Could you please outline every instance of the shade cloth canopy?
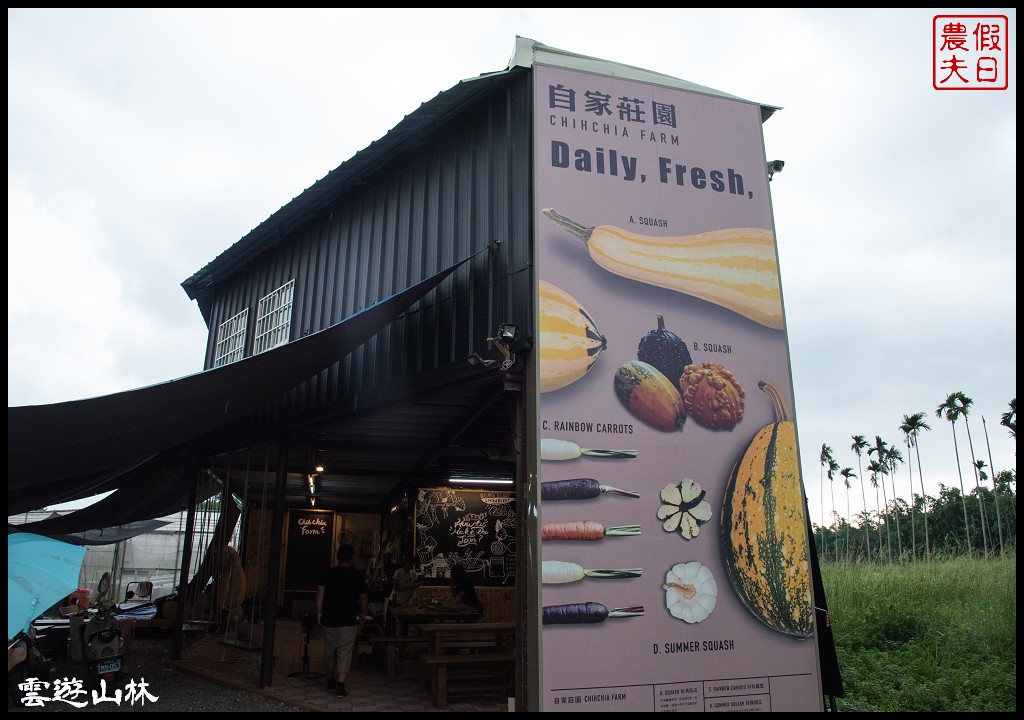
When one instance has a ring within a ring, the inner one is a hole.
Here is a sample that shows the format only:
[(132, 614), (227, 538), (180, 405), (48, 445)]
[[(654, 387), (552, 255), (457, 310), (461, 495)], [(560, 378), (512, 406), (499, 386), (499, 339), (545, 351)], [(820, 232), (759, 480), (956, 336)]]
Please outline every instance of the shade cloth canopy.
[(452, 274), (486, 247), (448, 268), (328, 328), (270, 350), (230, 364), (160, 384), (100, 397), (47, 405), (8, 407), (8, 497), (9, 515), (118, 490), (89, 508), (33, 525), (51, 534), (78, 532), (156, 518), (185, 508), (200, 467), (195, 459), (180, 451), (181, 446), (204, 436), (264, 406), (341, 359), (366, 342)]
[[(60, 535), (50, 535), (54, 539), (74, 545), (96, 546), (113, 544), (145, 534), (152, 533), (169, 524), (169, 520), (161, 520), (153, 519), (128, 523), (111, 527), (98, 528), (85, 531)], [(57, 520), (64, 515), (53, 511), (45, 520)], [(16, 531), (32, 530), (25, 525), (17, 526), (8, 526)]]

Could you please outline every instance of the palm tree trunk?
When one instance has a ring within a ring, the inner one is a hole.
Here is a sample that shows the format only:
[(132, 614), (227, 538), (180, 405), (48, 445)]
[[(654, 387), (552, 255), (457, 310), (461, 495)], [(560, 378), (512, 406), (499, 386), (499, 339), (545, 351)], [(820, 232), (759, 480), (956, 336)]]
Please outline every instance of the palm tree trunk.
[(883, 517), (885, 518), (886, 530), (886, 543), (888, 558), (890, 563), (892, 562), (891, 543), (891, 524), (889, 521), (888, 515), (889, 505), (887, 497), (887, 490), (885, 484), (885, 476), (883, 474), (880, 480), (884, 501), (884, 510)]
[(979, 470), (973, 447), (967, 416), (965, 414), (965, 425), (969, 440), (969, 446), (971, 454), (971, 460), (974, 471), (979, 504), (979, 512), (981, 524), (984, 553), (988, 555), (988, 537), (986, 515), (980, 483)]
[[(824, 502), (824, 461), (820, 466), (819, 477), (820, 499), (821, 525), (821, 546), (819, 552), (823, 555), (827, 557), (827, 541), (825, 535), (825, 523)], [(823, 450), (824, 453), (824, 445)]]
[(992, 462), (991, 450), (987, 432), (987, 427), (984, 416), (982, 416), (983, 427), (985, 436), (989, 459), (990, 472), (992, 473), (993, 489), (993, 496), (996, 504), (997, 524), (998, 530), (1000, 555), (1004, 554), (1003, 535), (999, 503), (998, 487), (996, 481), (997, 474)]
[(834, 485), (834, 479), (830, 478), (830, 489), (832, 508), (832, 513), (833, 537), (836, 563), (838, 563), (839, 559), (838, 530), (838, 515), (835, 508)]
[(929, 534), (927, 498), (923, 482), (923, 476), (920, 458), (919, 445), (915, 442), (915, 447), (919, 469), (919, 481), (922, 491), (922, 502), (924, 518), (925, 542), (925, 547), (926, 563), (930, 560)]
[(846, 482), (847, 515), (846, 532), (846, 560), (848, 564), (850, 561), (850, 529), (853, 518), (852, 511), (850, 505), (850, 491), (848, 477), (845, 482)]
[[(859, 477), (862, 491), (862, 496), (865, 518), (869, 517), (869, 513), (866, 498), (866, 493), (860, 456), (858, 454), (858, 464), (860, 473)], [(865, 536), (867, 559), (870, 564), (871, 561), (871, 555), (870, 538), (869, 523), (865, 520), (864, 528)]]
[(972, 554), (971, 540), (966, 503), (966, 496), (964, 489), (962, 475), (962, 470), (960, 462), (955, 430), (955, 422), (951, 423), (953, 431), (955, 452), (958, 470), (958, 474), (961, 488), (963, 509), (965, 525), (965, 530), (968, 548), (968, 555)]
[(894, 498), (893, 505), (893, 514), (895, 514), (896, 525), (898, 546), (898, 556), (901, 562), (903, 558), (902, 543), (902, 538), (900, 526), (900, 514), (897, 499), (897, 493), (895, 485), (895, 463), (891, 463), (892, 473), (891, 480)]
[(882, 513), (881, 504), (879, 496), (879, 489), (877, 484), (875, 484), (876, 494), (876, 512), (878, 519), (878, 523), (876, 527), (878, 539), (878, 553), (881, 561), (882, 544), (881, 527), (883, 514)]
[(912, 533), (912, 560), (916, 562), (916, 525), (914, 509), (915, 504), (913, 500), (912, 466), (912, 462), (909, 456), (910, 454), (911, 444), (908, 437), (907, 445), (908, 449), (908, 476), (910, 492), (910, 514)]

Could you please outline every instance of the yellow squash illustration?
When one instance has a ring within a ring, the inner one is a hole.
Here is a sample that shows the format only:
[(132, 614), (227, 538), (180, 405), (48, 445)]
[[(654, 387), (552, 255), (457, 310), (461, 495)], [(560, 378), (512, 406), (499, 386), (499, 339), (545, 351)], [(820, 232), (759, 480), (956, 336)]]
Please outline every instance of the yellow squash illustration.
[(770, 328), (780, 329), (784, 326), (774, 236), (771, 230), (754, 228), (732, 228), (676, 237), (660, 237), (644, 235), (608, 225), (585, 227), (549, 208), (542, 212), (561, 227), (580, 238), (587, 244), (592, 259), (607, 270), (627, 278), (680, 292), (717, 304)]
[(566, 292), (548, 282), (539, 280), (539, 302), (540, 320), (539, 357), (540, 393), (551, 392), (565, 387), (585, 376), (606, 346), (606, 339), (598, 330), (593, 320), (576, 299)]

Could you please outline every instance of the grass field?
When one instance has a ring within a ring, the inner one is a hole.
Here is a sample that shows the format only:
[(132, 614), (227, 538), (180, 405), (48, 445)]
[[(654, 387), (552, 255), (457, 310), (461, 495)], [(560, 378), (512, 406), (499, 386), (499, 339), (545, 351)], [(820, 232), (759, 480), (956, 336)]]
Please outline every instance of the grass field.
[(1003, 557), (987, 559), (959, 558), (910, 564), (882, 565), (822, 563), (821, 571), (845, 694), (835, 700), (839, 712), (1014, 712), (1016, 708), (1016, 567), (1015, 552)]

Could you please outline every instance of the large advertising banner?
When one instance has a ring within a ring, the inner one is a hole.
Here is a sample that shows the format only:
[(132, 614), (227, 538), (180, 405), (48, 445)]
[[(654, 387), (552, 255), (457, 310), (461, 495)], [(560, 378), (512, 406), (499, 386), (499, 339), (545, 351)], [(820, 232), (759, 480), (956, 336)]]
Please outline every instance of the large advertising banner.
[(539, 411), (542, 589), (542, 708), (546, 711), (817, 711), (822, 709), (803, 489), (798, 464), (790, 373), (759, 106), (746, 101), (574, 70), (535, 65)]

